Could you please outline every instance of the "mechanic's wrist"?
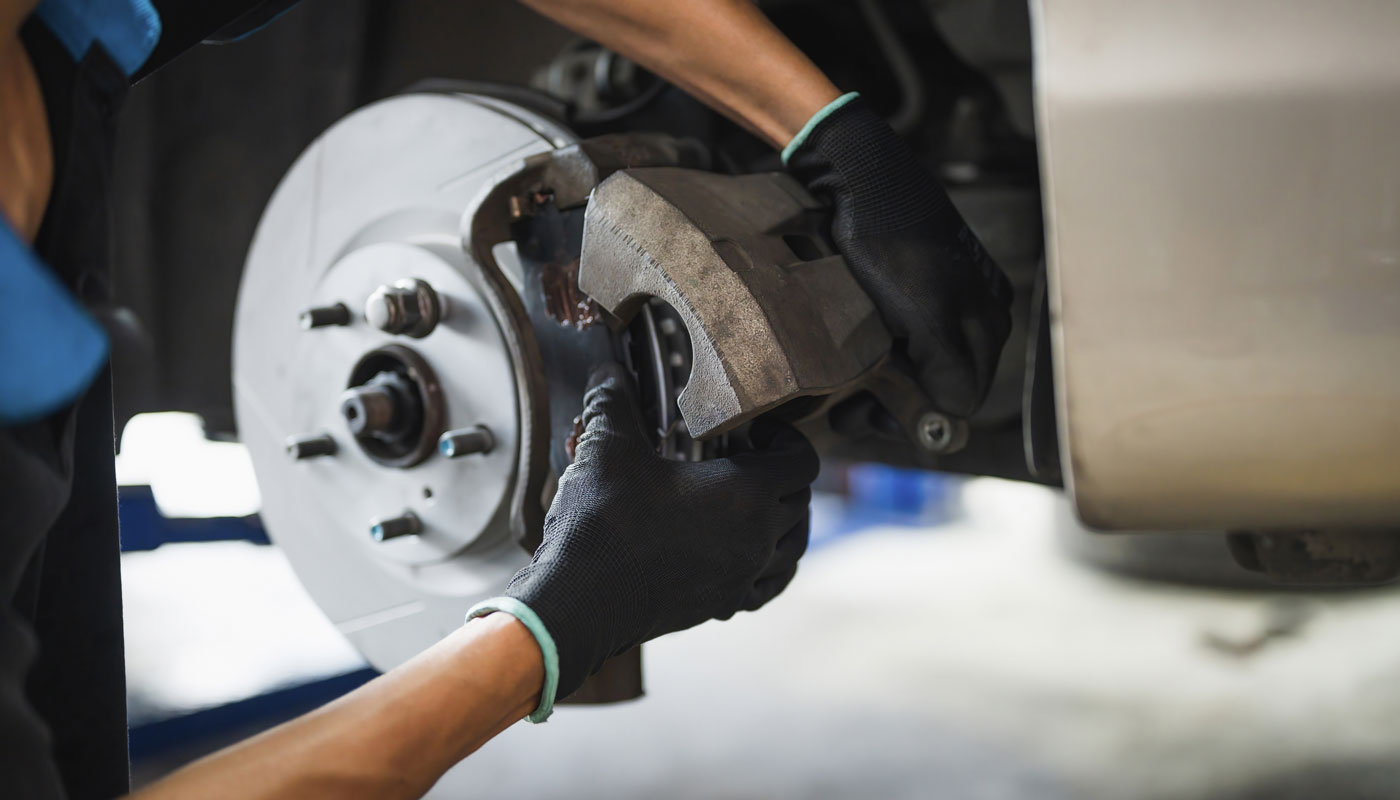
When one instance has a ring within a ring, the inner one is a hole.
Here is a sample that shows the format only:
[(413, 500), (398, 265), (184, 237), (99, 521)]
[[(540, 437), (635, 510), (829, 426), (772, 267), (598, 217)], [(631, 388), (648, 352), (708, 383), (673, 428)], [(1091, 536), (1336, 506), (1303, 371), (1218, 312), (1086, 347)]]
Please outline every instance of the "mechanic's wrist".
[(860, 96), (859, 92), (848, 92), (834, 99), (815, 112), (802, 126), (781, 151), (782, 162), (787, 165), (795, 152), (806, 142), (813, 132), (823, 121)]
[(537, 645), (542, 668), (542, 677), (538, 705), (525, 719), (533, 723), (544, 722), (551, 715), (558, 688), (559, 664), (556, 646), (553, 638), (543, 622), (528, 605), (515, 598), (502, 596), (490, 599), (477, 604), (468, 611), (466, 618), (467, 622), (499, 612), (514, 618)]
[(571, 569), (539, 573), (531, 565), (507, 588), (506, 594), (530, 608), (550, 635), (555, 648), (557, 673), (554, 698), (558, 700), (568, 697), (615, 652), (621, 639), (616, 627), (619, 620), (618, 612), (610, 600), (616, 593), (598, 582), (601, 570)]

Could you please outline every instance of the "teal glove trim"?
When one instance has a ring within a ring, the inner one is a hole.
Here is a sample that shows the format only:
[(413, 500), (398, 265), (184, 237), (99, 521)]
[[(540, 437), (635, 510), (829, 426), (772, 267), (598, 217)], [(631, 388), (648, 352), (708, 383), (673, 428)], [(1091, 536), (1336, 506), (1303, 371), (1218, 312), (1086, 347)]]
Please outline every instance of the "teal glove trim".
[(819, 124), (830, 115), (851, 101), (860, 96), (858, 92), (849, 92), (837, 98), (814, 114), (805, 124), (793, 139), (783, 149), (781, 154), (782, 162), (786, 166), (794, 152), (799, 148), (815, 128)]
[(526, 719), (533, 724), (546, 721), (552, 713), (559, 676), (559, 668), (557, 650), (554, 640), (538, 616), (524, 603), (514, 598), (502, 596), (489, 599), (473, 606), (467, 613), (466, 621), (495, 612), (506, 613), (514, 617), (528, 629), (535, 639), (543, 656), (545, 677), (538, 706)]

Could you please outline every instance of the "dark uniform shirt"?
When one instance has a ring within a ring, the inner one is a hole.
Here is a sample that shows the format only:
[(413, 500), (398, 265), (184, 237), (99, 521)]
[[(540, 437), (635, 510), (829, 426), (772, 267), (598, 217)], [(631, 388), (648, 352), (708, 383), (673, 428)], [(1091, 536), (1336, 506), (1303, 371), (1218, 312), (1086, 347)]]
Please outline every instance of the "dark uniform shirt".
[(22, 798), (103, 798), (126, 793), (129, 783), (126, 740), (125, 689), (111, 388), (106, 338), (91, 312), (108, 302), (108, 199), (115, 120), (130, 81), (202, 40), (222, 32), (224, 40), (270, 19), (292, 3), (215, 0), (43, 0), (20, 33), (38, 77), (53, 143), (54, 183), (42, 226), (31, 248), (0, 218), (0, 796)]

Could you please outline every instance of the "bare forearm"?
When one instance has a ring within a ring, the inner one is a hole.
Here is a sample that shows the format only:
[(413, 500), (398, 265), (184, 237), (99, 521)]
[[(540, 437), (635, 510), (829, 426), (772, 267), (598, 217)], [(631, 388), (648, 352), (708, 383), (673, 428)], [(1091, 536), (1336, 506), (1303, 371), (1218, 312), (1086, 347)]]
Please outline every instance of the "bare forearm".
[(33, 2), (0, 0), (0, 212), (8, 224), (27, 241), (32, 241), (37, 234), (51, 190), (53, 158), (47, 119), (39, 84), (32, 64), (18, 34), (19, 27), (32, 8)]
[(17, 32), (22, 22), (33, 11), (39, 0), (0, 0), (0, 33), (11, 35)]
[(347, 798), (407, 798), (421, 796), (449, 768), (527, 714), (537, 703), (544, 673), (539, 649), (528, 630), (508, 614), (496, 614), (473, 621), (418, 657), (332, 704), (204, 759), (135, 794), (141, 799), (188, 797), (297, 798), (320, 795)]
[(780, 148), (789, 142), (813, 114), (839, 95), (839, 91), (815, 65), (763, 16), (750, 0), (521, 0), (544, 15), (640, 63)]

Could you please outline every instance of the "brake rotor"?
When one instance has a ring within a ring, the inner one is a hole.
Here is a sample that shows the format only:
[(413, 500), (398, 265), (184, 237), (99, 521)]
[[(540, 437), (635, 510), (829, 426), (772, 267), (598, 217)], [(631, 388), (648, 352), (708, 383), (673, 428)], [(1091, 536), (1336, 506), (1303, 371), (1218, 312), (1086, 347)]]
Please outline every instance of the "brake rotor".
[(281, 182), (263, 216), (250, 251), (240, 291), (234, 339), (235, 405), (240, 436), (251, 454), (263, 497), (263, 523), (319, 606), (376, 668), (388, 670), (460, 626), (466, 607), (498, 592), (530, 557), (511, 530), (522, 507), (540, 508), (539, 488), (522, 467), (537, 403), (519, 352), (519, 299), (508, 296), (520, 277), (501, 274), (462, 247), (462, 214), (526, 158), (572, 144), (569, 133), (526, 109), (469, 95), (413, 94), (376, 103), (340, 121), (305, 151)]

